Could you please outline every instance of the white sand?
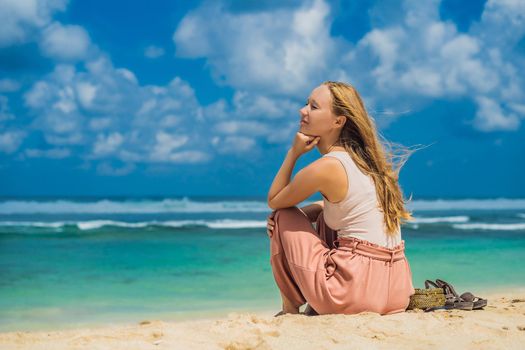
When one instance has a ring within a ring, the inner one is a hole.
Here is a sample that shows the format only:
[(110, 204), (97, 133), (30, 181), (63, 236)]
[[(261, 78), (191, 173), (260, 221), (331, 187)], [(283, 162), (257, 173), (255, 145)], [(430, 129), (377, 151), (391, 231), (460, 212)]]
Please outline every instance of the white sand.
[(458, 310), (443, 310), (426, 313), (421, 310), (383, 316), (373, 313), (363, 313), (356, 315), (326, 315), (309, 317), (302, 315), (285, 315), (277, 318), (272, 317), (277, 310), (259, 313), (230, 313), (226, 318), (173, 322), (145, 320), (137, 324), (44, 332), (18, 332), (0, 333), (0, 349), (192, 349), (393, 349), (525, 349), (525, 292), (517, 292), (479, 295), (488, 299), (488, 306), (483, 310), (464, 311)]

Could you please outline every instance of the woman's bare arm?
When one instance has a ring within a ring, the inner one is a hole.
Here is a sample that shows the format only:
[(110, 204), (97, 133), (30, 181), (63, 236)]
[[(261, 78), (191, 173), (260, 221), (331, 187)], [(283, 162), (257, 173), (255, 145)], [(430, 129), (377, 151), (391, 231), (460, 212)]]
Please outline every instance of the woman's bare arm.
[(310, 222), (314, 222), (316, 221), (318, 216), (324, 208), (324, 201), (320, 200), (322, 201), (317, 201), (313, 203), (300, 208), (300, 209), (308, 218)]
[(290, 179), (296, 162), (299, 157), (294, 153), (290, 149), (286, 155), (285, 159), (273, 181), (268, 194), (268, 203), (285, 187), (290, 183)]

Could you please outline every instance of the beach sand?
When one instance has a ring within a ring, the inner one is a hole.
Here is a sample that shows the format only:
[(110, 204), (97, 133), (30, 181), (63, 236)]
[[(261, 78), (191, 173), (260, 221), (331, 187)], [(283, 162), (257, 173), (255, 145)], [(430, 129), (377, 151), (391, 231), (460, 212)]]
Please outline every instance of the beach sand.
[(273, 316), (278, 310), (253, 313), (231, 313), (221, 319), (205, 319), (176, 322), (169, 322), (154, 320), (144, 320), (136, 324), (124, 324), (89, 328), (52, 331), (0, 333), (0, 349), (232, 349), (399, 349), (525, 349), (525, 291), (488, 294), (474, 293), (488, 299), (488, 306), (481, 310), (466, 311), (456, 310), (442, 310), (426, 313), (418, 309), (386, 316), (366, 312), (355, 315), (328, 315), (316, 316), (294, 315)]

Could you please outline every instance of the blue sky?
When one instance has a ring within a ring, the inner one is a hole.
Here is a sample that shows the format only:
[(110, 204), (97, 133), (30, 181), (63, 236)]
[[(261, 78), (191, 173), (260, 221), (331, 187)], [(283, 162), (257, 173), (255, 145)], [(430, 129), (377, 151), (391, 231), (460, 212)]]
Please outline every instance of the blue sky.
[[(210, 195), (265, 196), (298, 127), (298, 110), (312, 89), (324, 80), (342, 80), (355, 85), (386, 139), (409, 146), (427, 145), (409, 158), (400, 175), (404, 193), (416, 197), (525, 197), (525, 84), (522, 72), (525, 67), (525, 3), (521, 1), (322, 1), (132, 1), (0, 0), (0, 196)], [(320, 156), (316, 149), (299, 159), (296, 170)]]

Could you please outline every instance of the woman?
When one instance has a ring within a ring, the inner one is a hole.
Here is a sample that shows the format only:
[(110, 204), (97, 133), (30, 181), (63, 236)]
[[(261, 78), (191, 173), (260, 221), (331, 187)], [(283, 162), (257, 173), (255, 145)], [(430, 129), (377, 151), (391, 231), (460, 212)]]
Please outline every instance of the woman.
[[(379, 141), (374, 123), (367, 113), (359, 94), (351, 85), (339, 82), (326, 81), (313, 90), (304, 107), (300, 109), (300, 129), (268, 192), (268, 205), (273, 211), (268, 217), (268, 233), (270, 237), (271, 263), (273, 274), (282, 296), (283, 310), (275, 316), (287, 313), (298, 314), (300, 306), (308, 302), (307, 314), (327, 314), (332, 313), (353, 314), (366, 311), (388, 314), (404, 312), (414, 291), (410, 267), (404, 253), (404, 242), (401, 238), (401, 222), (413, 218), (405, 208), (402, 192), (398, 183), (399, 165), (395, 167), (392, 153), (386, 152)], [(295, 163), (301, 155), (313, 149), (317, 147), (322, 157), (302, 169), (290, 180)], [(300, 209), (295, 206), (317, 192), (321, 192), (323, 200)], [(406, 161), (407, 151), (401, 158)]]

